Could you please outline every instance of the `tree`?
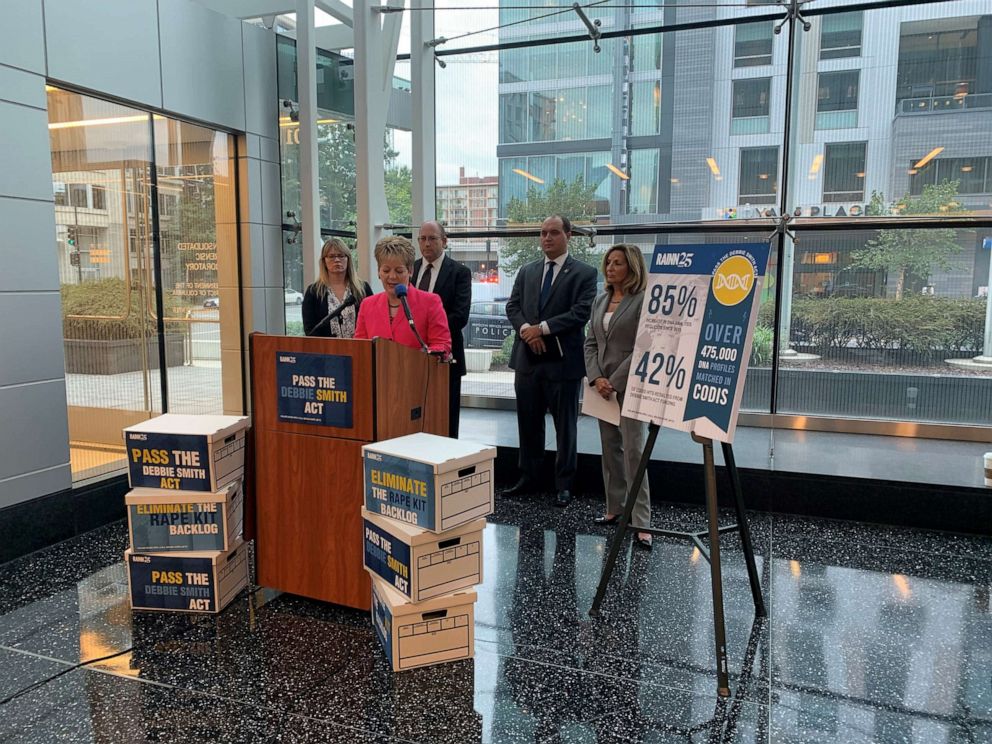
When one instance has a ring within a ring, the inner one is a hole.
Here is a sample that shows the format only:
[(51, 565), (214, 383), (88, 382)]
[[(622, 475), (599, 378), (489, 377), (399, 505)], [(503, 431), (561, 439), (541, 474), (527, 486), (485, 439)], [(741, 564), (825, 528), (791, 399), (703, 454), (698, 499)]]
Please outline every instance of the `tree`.
[[(927, 280), (935, 266), (945, 271), (954, 268), (953, 256), (961, 251), (954, 229), (894, 229), (880, 231), (876, 237), (868, 241), (864, 249), (852, 252), (853, 266), (884, 271), (891, 277), (895, 277), (894, 299), (901, 299), (908, 283), (914, 278), (921, 283)], [(896, 205), (887, 204), (882, 194), (874, 190), (865, 212), (868, 216), (907, 215), (937, 216), (963, 211), (957, 199), (959, 182), (946, 180), (936, 185), (926, 185), (919, 196), (905, 195)]]
[[(539, 224), (551, 214), (560, 214), (569, 218), (573, 224), (592, 221), (595, 216), (593, 201), (596, 184), (586, 184), (580, 175), (570, 184), (557, 177), (547, 189), (540, 190), (533, 186), (528, 188), (526, 199), (511, 198), (507, 206), (508, 225), (513, 226)], [(500, 267), (506, 274), (513, 274), (525, 264), (542, 256), (538, 240), (534, 238), (512, 238), (507, 240), (500, 253)], [(597, 266), (598, 251), (582, 236), (575, 235), (569, 242), (569, 252), (576, 258), (592, 265)]]

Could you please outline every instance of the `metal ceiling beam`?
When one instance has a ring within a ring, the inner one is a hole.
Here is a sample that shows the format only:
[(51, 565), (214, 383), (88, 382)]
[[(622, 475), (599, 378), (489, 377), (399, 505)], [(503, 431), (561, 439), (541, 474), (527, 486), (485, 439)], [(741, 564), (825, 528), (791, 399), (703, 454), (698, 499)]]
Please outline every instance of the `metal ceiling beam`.
[(354, 16), (353, 9), (339, 0), (315, 0), (315, 6), (349, 27), (353, 27), (354, 23)]

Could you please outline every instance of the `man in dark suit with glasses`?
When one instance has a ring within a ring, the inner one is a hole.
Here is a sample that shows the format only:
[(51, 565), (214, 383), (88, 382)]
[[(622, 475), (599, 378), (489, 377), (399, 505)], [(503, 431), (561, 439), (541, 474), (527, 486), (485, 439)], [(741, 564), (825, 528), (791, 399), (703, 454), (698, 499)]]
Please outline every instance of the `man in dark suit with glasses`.
[(447, 317), (451, 337), (453, 362), (449, 377), (449, 436), (457, 439), (459, 427), (461, 379), (466, 373), (464, 343), (462, 330), (468, 323), (471, 303), (472, 281), (471, 271), (461, 263), (445, 255), (447, 240), (446, 232), (438, 221), (425, 221), (419, 229), (418, 242), (421, 258), (415, 261), (412, 283), (418, 289), (439, 295)]

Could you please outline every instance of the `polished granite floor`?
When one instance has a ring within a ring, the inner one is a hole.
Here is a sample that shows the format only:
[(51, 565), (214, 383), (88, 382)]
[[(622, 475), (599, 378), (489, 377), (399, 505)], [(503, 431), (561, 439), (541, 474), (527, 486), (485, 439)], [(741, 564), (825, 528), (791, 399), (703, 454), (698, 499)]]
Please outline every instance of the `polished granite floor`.
[[(599, 505), (592, 498), (580, 499), (561, 511), (544, 499), (501, 499), (485, 534), (485, 578), (476, 609), (475, 659), (393, 675), (378, 647), (366, 614), (258, 589), (243, 594), (218, 617), (130, 612), (121, 555), (128, 537), (121, 522), (0, 567), (0, 742), (760, 742), (853, 744), (859, 742), (992, 742), (992, 545), (989, 540), (855, 524), (755, 514), (752, 527), (770, 615), (756, 623), (738, 539), (730, 534), (722, 543), (732, 698), (717, 698), (708, 566), (687, 543), (658, 539), (652, 552), (625, 549), (598, 620), (588, 617), (610, 532), (589, 524)], [(669, 505), (655, 508), (655, 524), (676, 529), (702, 525), (702, 511)]]

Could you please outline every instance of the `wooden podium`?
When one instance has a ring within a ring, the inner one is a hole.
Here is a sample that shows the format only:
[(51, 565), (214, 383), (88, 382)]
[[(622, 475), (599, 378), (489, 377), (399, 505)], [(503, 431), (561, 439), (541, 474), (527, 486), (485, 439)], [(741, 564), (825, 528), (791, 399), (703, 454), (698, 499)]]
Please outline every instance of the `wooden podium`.
[[(250, 337), (252, 420), (252, 491), (255, 509), (247, 508), (245, 536), (255, 536), (258, 585), (358, 609), (370, 609), (370, 580), (363, 568), (363, 534), (361, 511), (364, 501), (362, 445), (418, 432), (446, 435), (448, 418), (448, 366), (426, 354), (385, 339), (365, 340), (276, 336), (254, 333)], [(350, 358), (351, 427), (287, 421), (285, 396), (278, 379), (277, 365), (300, 354)]]

